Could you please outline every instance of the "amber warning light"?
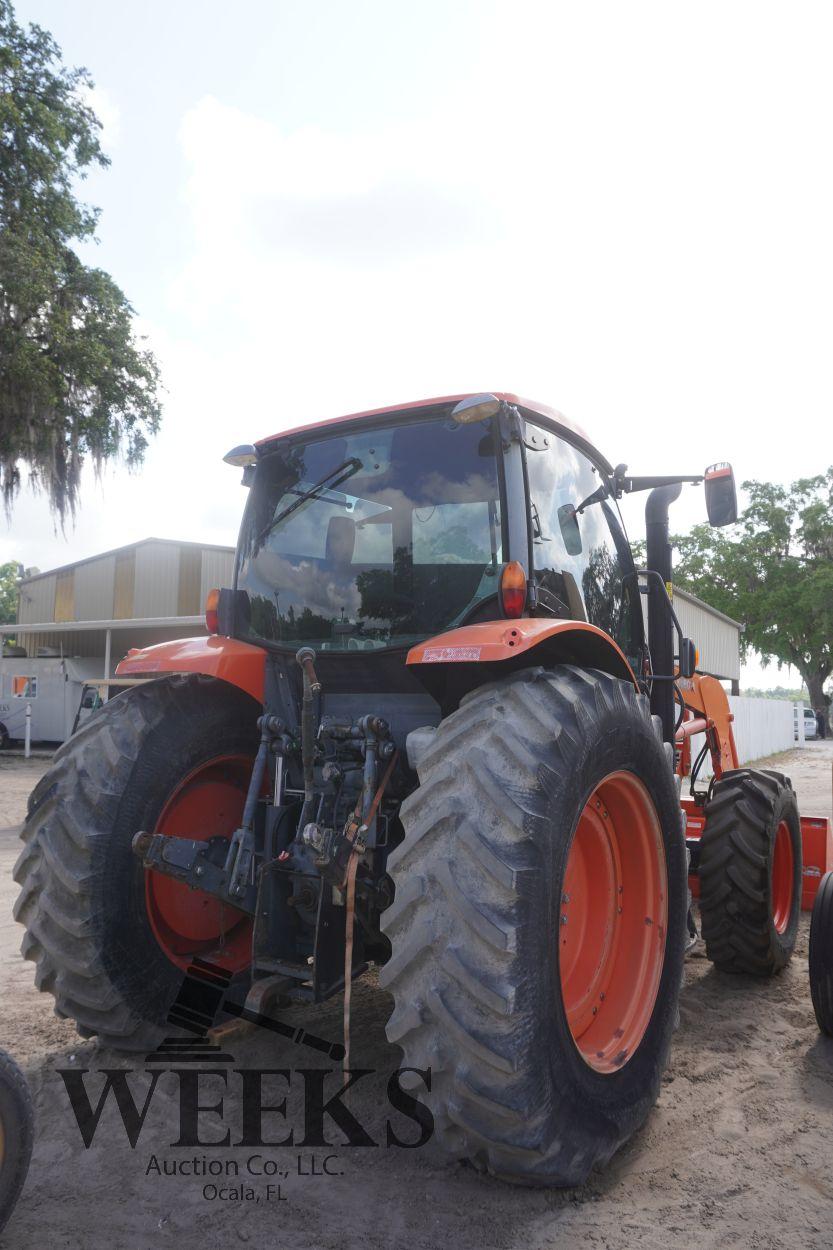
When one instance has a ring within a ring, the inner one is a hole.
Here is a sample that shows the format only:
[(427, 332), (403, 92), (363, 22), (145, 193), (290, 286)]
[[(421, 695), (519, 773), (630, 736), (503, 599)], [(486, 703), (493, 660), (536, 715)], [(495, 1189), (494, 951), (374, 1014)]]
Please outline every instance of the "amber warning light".
[(523, 613), (526, 604), (527, 592), (527, 579), (522, 565), (517, 561), (511, 561), (504, 566), (500, 579), (499, 590), (501, 608), (505, 617), (510, 618), (519, 618)]
[(205, 625), (206, 629), (209, 634), (218, 634), (218, 609), (220, 594), (220, 590), (215, 588), (208, 591), (205, 603)]

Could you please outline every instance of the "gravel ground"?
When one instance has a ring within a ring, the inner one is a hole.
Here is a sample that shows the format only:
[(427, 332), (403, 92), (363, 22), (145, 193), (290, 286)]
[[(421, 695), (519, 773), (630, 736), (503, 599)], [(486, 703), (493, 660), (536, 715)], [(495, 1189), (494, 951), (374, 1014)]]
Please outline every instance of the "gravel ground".
[(7, 752), (0, 755), (0, 830), (7, 830), (11, 827), (17, 827), (25, 817), (26, 803), (29, 794), (49, 765), (49, 757), (44, 755), (27, 760), (21, 756), (16, 756)]
[[(833, 1042), (817, 1033), (807, 985), (807, 918), (803, 917), (796, 955), (785, 973), (766, 983), (716, 973), (698, 948), (687, 961), (680, 1025), (659, 1101), (644, 1130), (622, 1150), (605, 1172), (577, 1191), (529, 1191), (487, 1180), (465, 1167), (444, 1165), (430, 1143), (420, 1151), (385, 1147), (384, 1085), (400, 1054), (383, 1037), (391, 1002), (368, 974), (354, 995), (353, 1062), (376, 1071), (356, 1088), (353, 1109), (379, 1147), (319, 1149), (304, 1147), (299, 1069), (323, 1066), (316, 1053), (260, 1030), (238, 1028), (222, 1040), (238, 1068), (294, 1069), (286, 1119), (265, 1116), (266, 1133), (295, 1127), (295, 1146), (254, 1151), (237, 1145), (172, 1149), (178, 1133), (178, 1091), (172, 1072), (161, 1076), (135, 1150), (130, 1146), (114, 1106), (108, 1104), (89, 1150), (83, 1144), (58, 1069), (87, 1070), (94, 1107), (103, 1082), (98, 1069), (128, 1067), (140, 1108), (151, 1079), (140, 1055), (134, 1064), (79, 1039), (70, 1023), (54, 1017), (51, 998), (34, 991), (31, 966), (19, 958), (20, 931), (10, 917), (16, 889), (10, 878), (26, 796), (47, 764), (0, 757), (0, 928), (3, 1017), (0, 1040), (25, 1069), (37, 1106), (37, 1142), (27, 1186), (0, 1244), (22, 1250), (201, 1246), (205, 1250), (249, 1241), (293, 1250), (488, 1247), (526, 1249), (583, 1245), (608, 1248), (747, 1247), (773, 1250), (833, 1246)], [(251, 1187), (252, 1197), (205, 1198), (202, 1187), (218, 1178), (156, 1175), (151, 1160), (207, 1159), (239, 1162), (242, 1171), (253, 1153), (274, 1159), (286, 1177), (240, 1177), (236, 1185)], [(780, 755), (770, 763), (792, 774), (803, 813), (831, 815), (832, 741)], [(224, 1121), (239, 1139), (241, 1077), (229, 1072), (225, 1091), (218, 1076), (207, 1079), (203, 1102), (224, 1098)], [(285, 1018), (326, 1037), (339, 1038), (341, 1001), (296, 1011)], [(218, 1115), (210, 1113), (202, 1120), (205, 1140), (222, 1136)], [(329, 1155), (334, 1176), (302, 1175)], [(281, 1181), (281, 1199), (267, 1200), (266, 1181)], [(402, 1136), (414, 1125), (393, 1116)], [(335, 1144), (344, 1140), (332, 1125), (327, 1134)], [(275, 1085), (268, 1100), (279, 1101), (283, 1085)]]

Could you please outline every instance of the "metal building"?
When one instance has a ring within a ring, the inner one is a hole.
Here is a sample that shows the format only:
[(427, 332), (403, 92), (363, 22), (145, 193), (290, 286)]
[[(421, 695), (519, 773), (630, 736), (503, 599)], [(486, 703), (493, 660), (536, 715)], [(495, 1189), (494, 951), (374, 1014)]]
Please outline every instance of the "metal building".
[(729, 617), (682, 588), (673, 587), (673, 605), (684, 635), (693, 640), (699, 653), (698, 671), (732, 683), (731, 694), (739, 695), (740, 661), (740, 635), (743, 630), (742, 624)]
[(116, 663), (130, 647), (141, 647), (178, 637), (204, 634), (203, 606), (209, 588), (232, 585), (234, 548), (151, 538), (52, 570), (23, 578), (18, 585), (18, 624), (0, 627), (0, 634), (13, 636), (30, 658), (44, 654), (101, 658), (102, 676), (110, 676)]
[[(143, 646), (183, 635), (204, 634), (203, 607), (209, 588), (232, 585), (234, 548), (151, 538), (46, 572), (33, 575), (19, 582), (18, 625), (0, 627), (0, 633), (15, 635), (31, 657), (48, 647), (59, 654), (105, 658), (109, 632), (114, 663), (132, 646)], [(684, 589), (675, 586), (672, 599), (685, 636), (692, 638), (699, 651), (701, 671), (732, 682), (735, 694), (740, 675), (739, 639), (743, 626)]]

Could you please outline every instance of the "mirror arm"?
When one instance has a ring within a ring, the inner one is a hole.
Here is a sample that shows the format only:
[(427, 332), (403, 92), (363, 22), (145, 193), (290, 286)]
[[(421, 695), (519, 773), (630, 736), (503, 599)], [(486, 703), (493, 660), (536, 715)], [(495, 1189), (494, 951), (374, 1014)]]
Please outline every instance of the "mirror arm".
[(617, 475), (614, 480), (619, 493), (631, 493), (671, 485), (687, 483), (698, 484), (704, 480), (704, 475), (644, 476), (621, 476)]
[(609, 482), (605, 481), (597, 490), (590, 495), (574, 508), (573, 515), (581, 515), (586, 508), (592, 504), (603, 501), (611, 496), (612, 491)]

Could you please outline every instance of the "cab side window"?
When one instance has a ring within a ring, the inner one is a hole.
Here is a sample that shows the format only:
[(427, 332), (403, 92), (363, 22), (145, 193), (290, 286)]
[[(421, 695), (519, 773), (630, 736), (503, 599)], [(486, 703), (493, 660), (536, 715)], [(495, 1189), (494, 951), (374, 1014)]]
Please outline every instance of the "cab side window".
[(634, 579), (623, 580), (633, 568), (631, 553), (616, 510), (608, 501), (588, 505), (578, 517), (573, 510), (602, 485), (602, 478), (587, 456), (572, 445), (548, 432), (548, 447), (541, 451), (528, 451), (527, 459), (532, 527), (532, 554), (542, 613), (569, 619), (584, 619), (604, 630), (615, 640), (632, 663), (637, 662), (642, 641), (641, 611)]

